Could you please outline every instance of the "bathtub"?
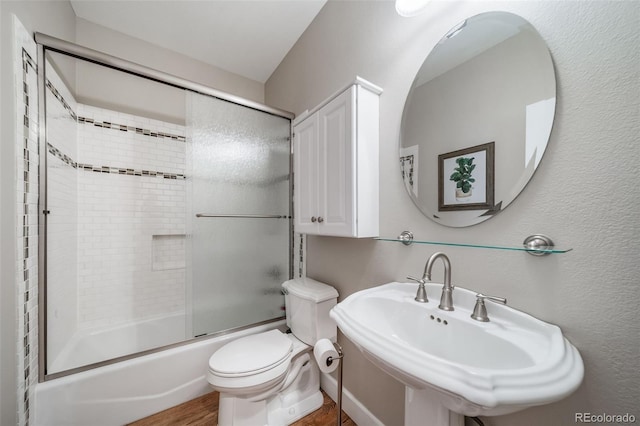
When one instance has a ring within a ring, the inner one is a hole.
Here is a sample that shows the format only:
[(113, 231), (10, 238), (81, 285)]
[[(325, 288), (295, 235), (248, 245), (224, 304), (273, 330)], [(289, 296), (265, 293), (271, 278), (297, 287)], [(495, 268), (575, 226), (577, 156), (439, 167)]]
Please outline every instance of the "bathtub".
[(223, 335), (204, 339), (192, 343), (37, 384), (35, 390), (35, 405), (34, 424), (40, 426), (76, 425), (81, 426), (122, 425), (142, 418), (192, 399), (211, 391), (206, 376), (209, 357), (221, 346), (236, 338), (284, 326), (286, 321), (282, 320)]
[(186, 318), (184, 313), (176, 313), (170, 315), (116, 326), (92, 330), (77, 331), (51, 363), (48, 372), (55, 373), (132, 354), (159, 347), (170, 345), (185, 340)]

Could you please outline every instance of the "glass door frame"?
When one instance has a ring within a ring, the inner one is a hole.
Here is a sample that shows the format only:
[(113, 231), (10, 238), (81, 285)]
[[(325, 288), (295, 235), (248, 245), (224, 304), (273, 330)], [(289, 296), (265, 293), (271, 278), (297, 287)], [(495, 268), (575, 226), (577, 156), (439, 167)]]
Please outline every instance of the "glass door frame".
[[(170, 74), (95, 50), (40, 33), (35, 33), (34, 37), (37, 44), (38, 62), (37, 66), (38, 84), (38, 102), (39, 126), (38, 130), (39, 150), (39, 194), (38, 211), (39, 215), (38, 232), (39, 245), (38, 256), (38, 319), (39, 383), (57, 378), (179, 346), (249, 328), (259, 325), (283, 320), (278, 318), (185, 340), (181, 342), (63, 371), (58, 373), (47, 374), (47, 328), (47, 294), (47, 197), (46, 96), (46, 83), (45, 60), (47, 51), (55, 52), (131, 74), (181, 89), (213, 97), (287, 119), (291, 122), (296, 114), (234, 95)], [(289, 137), (289, 278), (293, 278), (294, 261), (293, 254), (293, 206), (292, 129), (290, 125)]]

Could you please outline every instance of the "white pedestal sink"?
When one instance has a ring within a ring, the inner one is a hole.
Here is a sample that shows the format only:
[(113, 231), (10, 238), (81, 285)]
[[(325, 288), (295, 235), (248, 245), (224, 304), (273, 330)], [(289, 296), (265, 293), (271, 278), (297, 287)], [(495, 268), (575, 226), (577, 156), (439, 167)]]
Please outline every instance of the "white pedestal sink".
[(378, 367), (406, 385), (405, 408), (405, 425), (421, 425), (427, 423), (435, 426), (464, 426), (464, 416), (487, 416), (508, 414), (531, 406), (547, 404), (561, 399), (572, 393), (581, 383), (584, 371), (582, 360), (576, 348), (571, 345), (557, 326), (542, 321), (508, 306), (492, 304), (488, 307), (490, 322), (481, 322), (470, 318), (475, 302), (475, 292), (457, 286), (453, 293), (455, 311), (445, 311), (438, 309), (442, 284), (427, 283), (428, 304), (414, 301), (417, 285), (412, 283), (391, 283), (354, 293), (332, 309), (330, 315), (344, 334)]

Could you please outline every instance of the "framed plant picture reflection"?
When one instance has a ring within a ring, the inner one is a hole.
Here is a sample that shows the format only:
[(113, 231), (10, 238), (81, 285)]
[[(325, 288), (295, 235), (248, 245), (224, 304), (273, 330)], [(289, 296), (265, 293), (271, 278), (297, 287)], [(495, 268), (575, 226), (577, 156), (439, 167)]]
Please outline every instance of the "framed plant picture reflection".
[(494, 209), (494, 180), (495, 142), (488, 143), (438, 155), (438, 211), (475, 210)]

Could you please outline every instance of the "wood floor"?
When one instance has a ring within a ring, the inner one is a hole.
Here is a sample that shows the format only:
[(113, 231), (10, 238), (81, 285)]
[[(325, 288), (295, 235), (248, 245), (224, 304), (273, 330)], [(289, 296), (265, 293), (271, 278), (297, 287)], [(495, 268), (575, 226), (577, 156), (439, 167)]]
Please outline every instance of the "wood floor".
[[(130, 426), (216, 426), (218, 414), (218, 392), (212, 392), (198, 398), (129, 424)], [(337, 420), (337, 410), (336, 403), (332, 400), (323, 392), (324, 402), (321, 408), (293, 424), (293, 426), (326, 426), (335, 425)], [(343, 411), (342, 416), (342, 426), (358, 426)]]

